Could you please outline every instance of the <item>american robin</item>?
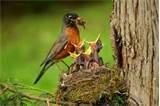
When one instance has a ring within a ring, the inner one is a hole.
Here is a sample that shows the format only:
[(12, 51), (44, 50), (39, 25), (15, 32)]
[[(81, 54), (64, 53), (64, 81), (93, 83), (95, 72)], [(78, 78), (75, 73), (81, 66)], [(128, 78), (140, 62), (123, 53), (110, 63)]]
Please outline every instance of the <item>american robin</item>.
[(34, 82), (35, 85), (38, 82), (42, 76), (46, 71), (47, 69), (59, 61), (60, 61), (66, 57), (69, 56), (69, 52), (74, 52), (75, 50), (75, 49), (74, 45), (78, 45), (80, 41), (80, 35), (78, 27), (78, 25), (83, 26), (85, 29), (85, 21), (75, 13), (68, 13), (64, 15), (63, 20), (63, 24), (62, 31), (61, 31), (59, 39), (55, 42), (49, 52), (44, 60), (41, 65), (42, 66), (43, 64), (43, 66), (38, 76)]

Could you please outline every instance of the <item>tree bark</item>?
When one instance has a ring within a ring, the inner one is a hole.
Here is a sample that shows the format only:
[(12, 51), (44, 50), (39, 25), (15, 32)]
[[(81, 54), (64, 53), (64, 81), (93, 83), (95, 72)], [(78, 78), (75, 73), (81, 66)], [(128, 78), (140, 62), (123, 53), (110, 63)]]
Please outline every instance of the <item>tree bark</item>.
[(158, 86), (159, 88), (158, 82), (159, 76), (158, 71), (159, 67), (158, 62), (159, 64), (158, 55), (158, 46), (159, 42), (158, 37), (159, 37), (158, 18), (159, 14), (158, 13), (158, 0), (113, 0), (113, 10), (111, 22), (112, 32), (113, 41), (113, 45), (115, 49), (115, 55), (117, 59), (117, 63), (119, 67), (123, 69), (126, 73), (127, 82), (129, 86), (129, 93), (130, 97), (133, 97), (137, 103), (133, 101), (130, 101), (130, 105), (149, 106), (158, 106)]

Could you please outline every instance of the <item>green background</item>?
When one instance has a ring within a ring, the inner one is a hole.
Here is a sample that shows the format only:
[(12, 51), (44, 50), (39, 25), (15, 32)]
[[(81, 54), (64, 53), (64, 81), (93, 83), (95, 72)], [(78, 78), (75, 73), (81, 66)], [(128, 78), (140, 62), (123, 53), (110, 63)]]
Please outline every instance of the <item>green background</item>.
[[(88, 41), (95, 40), (99, 33), (101, 34), (101, 39), (103, 43), (104, 47), (99, 55), (102, 56), (105, 63), (113, 64), (114, 62), (112, 55), (112, 52), (110, 36), (111, 31), (110, 30), (110, 23), (109, 23), (112, 7), (111, 0), (107, 0), (102, 2), (60, 2), (2, 2), (2, 9), (1, 32), (1, 52), (0, 56), (1, 60), (0, 79), (0, 82), (5, 82), (9, 81), (14, 82), (18, 82), (29, 85), (52, 92), (55, 92), (58, 85), (59, 78), (61, 71), (68, 68), (61, 63), (58, 63), (61, 69), (60, 69), (55, 65), (48, 70), (48, 71), (36, 85), (33, 85), (33, 82), (39, 73), (40, 69), (40, 64), (48, 52), (53, 43), (59, 35), (62, 25), (62, 18), (65, 13), (70, 12), (76, 12), (86, 20), (86, 29), (80, 28), (81, 39), (88, 40)], [(64, 60), (69, 65), (74, 60), (69, 57)]]

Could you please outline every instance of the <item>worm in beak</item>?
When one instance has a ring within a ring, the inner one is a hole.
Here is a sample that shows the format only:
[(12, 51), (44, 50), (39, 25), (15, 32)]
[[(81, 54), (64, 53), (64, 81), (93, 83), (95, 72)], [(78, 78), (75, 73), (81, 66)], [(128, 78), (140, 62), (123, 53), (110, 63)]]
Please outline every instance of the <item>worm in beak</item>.
[(85, 25), (86, 23), (84, 19), (80, 17), (79, 16), (76, 20), (76, 23), (81, 26), (85, 29)]

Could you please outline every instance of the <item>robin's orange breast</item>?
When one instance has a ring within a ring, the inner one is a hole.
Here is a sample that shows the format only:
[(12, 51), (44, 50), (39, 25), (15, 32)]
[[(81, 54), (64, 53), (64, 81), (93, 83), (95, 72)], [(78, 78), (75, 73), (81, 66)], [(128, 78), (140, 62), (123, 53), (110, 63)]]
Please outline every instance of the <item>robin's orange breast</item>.
[(64, 35), (67, 35), (69, 39), (69, 42), (72, 42), (70, 43), (78, 45), (80, 41), (79, 31), (77, 27), (69, 27), (71, 28), (66, 28), (64, 33), (66, 34)]
[(80, 41), (79, 30), (78, 29), (74, 27), (69, 27), (71, 28), (66, 28), (64, 32), (65, 33), (64, 36), (65, 34), (68, 38), (68, 43), (67, 44), (64, 48), (64, 49), (61, 50), (55, 57), (55, 59), (62, 59), (68, 56), (69, 56), (69, 52), (74, 52), (75, 48), (73, 44), (78, 45)]

